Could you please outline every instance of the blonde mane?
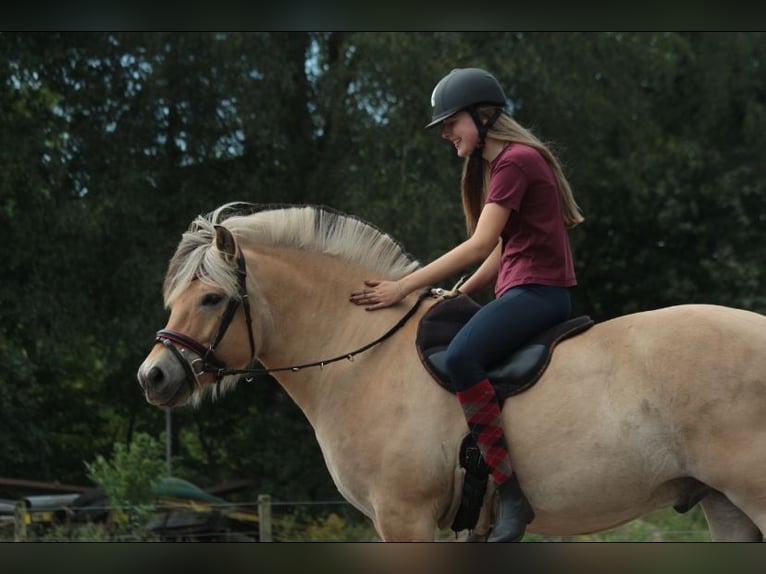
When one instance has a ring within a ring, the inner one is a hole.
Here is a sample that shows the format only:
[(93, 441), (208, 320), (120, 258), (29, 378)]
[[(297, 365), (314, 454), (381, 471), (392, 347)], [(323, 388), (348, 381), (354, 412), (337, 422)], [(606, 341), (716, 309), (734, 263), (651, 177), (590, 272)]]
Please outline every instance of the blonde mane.
[[(365, 267), (373, 274), (394, 279), (400, 278), (418, 267), (419, 263), (403, 250), (401, 245), (389, 235), (361, 219), (341, 213), (325, 207), (309, 206), (259, 206), (241, 203), (228, 203), (206, 215), (197, 217), (184, 234), (168, 267), (163, 292), (166, 306), (170, 306), (192, 280), (198, 279), (220, 287), (230, 297), (237, 297), (237, 281), (234, 268), (214, 247), (215, 225), (222, 225), (231, 231), (239, 243), (246, 244), (260, 243), (317, 252)], [(249, 273), (248, 280), (253, 281)]]

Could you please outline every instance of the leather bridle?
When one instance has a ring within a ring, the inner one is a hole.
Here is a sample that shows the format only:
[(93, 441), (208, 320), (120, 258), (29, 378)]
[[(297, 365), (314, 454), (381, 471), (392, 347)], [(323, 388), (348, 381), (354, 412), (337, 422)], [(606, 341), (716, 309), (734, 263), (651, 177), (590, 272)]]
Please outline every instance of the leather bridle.
[[(237, 267), (237, 274), (238, 296), (230, 298), (215, 335), (208, 347), (193, 338), (181, 332), (169, 329), (162, 329), (156, 333), (155, 342), (161, 343), (169, 349), (182, 364), (190, 381), (198, 382), (198, 377), (205, 373), (216, 373), (216, 383), (228, 374), (225, 362), (216, 356), (215, 352), (231, 323), (241, 302), (247, 327), (250, 349), (250, 362), (255, 358), (255, 346), (250, 305), (246, 283), (247, 277), (247, 271), (244, 256), (239, 249), (236, 257)], [(190, 360), (185, 355), (184, 350), (191, 351), (197, 358)]]

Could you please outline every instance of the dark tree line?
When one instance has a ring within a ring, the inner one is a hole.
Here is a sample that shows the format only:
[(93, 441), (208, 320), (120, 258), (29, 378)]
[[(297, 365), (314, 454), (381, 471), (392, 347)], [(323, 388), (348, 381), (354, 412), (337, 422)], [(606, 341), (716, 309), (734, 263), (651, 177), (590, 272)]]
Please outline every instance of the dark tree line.
[[(634, 311), (687, 302), (719, 303), (766, 312), (764, 280), (766, 205), (764, 193), (766, 146), (766, 36), (759, 33), (258, 33), (0, 33), (0, 244), (3, 265), (0, 310), (0, 476), (84, 482), (84, 463), (140, 430), (157, 435), (164, 428), (163, 413), (143, 402), (134, 374), (165, 318), (160, 292), (165, 266), (178, 240), (192, 218), (228, 201), (324, 204), (363, 217), (396, 237), (417, 257), (426, 262), (464, 238), (458, 195), (460, 162), (436, 132), (422, 129), (429, 119), (429, 96), (436, 81), (454, 66), (482, 66), (494, 72), (506, 88), (515, 116), (558, 150), (587, 221), (572, 233), (579, 282), (575, 310), (601, 320)], [(322, 497), (335, 494), (310, 430), (295, 406), (271, 380), (239, 385), (235, 396), (195, 412), (177, 411), (173, 440), (179, 474), (203, 484), (245, 476), (258, 480), (260, 490), (283, 496)]]

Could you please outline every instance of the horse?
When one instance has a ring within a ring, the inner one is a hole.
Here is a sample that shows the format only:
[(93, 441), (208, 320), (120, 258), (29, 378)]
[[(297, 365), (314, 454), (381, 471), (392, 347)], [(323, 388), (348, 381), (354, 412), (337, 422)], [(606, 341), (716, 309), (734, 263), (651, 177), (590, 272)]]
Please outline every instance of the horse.
[[(433, 381), (413, 345), (419, 320), (439, 299), (412, 294), (395, 306), (372, 313), (349, 303), (349, 294), (368, 278), (400, 278), (421, 265), (394, 238), (362, 219), (324, 207), (306, 205), (250, 206), (227, 204), (191, 222), (169, 263), (162, 292), (170, 317), (138, 371), (138, 381), (147, 401), (158, 408), (200, 403), (204, 396), (229, 392), (256, 361), (277, 380), (304, 413), (314, 431), (328, 470), (341, 495), (371, 520), (381, 541), (429, 541), (452, 522), (461, 485), (457, 453), (468, 428), (457, 399)], [(701, 505), (713, 541), (760, 541), (766, 525), (766, 316), (746, 310), (714, 305), (686, 304), (628, 314), (604, 321), (558, 344), (546, 370), (533, 387), (504, 401), (502, 415), (511, 461), (535, 514), (527, 532), (556, 536), (573, 536), (607, 530), (663, 508)]]

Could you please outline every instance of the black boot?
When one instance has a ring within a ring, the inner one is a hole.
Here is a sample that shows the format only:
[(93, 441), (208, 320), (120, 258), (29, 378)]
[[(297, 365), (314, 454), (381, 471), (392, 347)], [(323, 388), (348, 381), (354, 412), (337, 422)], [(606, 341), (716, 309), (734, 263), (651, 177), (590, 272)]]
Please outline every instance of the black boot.
[(521, 489), (515, 473), (498, 487), (498, 506), (494, 524), (487, 542), (515, 542), (521, 540), (525, 533), (526, 525), (534, 519), (534, 511)]

